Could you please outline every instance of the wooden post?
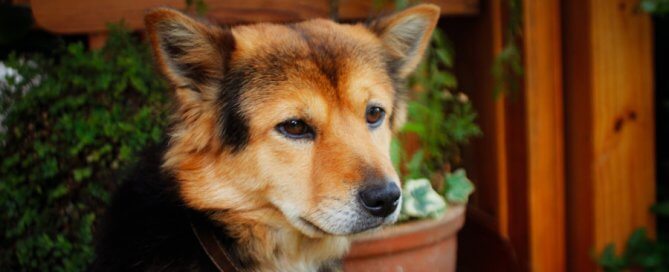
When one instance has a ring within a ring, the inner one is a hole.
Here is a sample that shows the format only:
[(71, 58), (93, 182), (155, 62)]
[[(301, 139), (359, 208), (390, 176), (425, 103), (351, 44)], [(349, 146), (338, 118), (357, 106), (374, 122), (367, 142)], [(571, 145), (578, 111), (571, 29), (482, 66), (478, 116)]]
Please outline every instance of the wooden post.
[(528, 231), (530, 271), (566, 271), (565, 243), (564, 185), (565, 181), (564, 168), (564, 152), (563, 103), (560, 16), (560, 5), (558, 0), (545, 0), (541, 1), (523, 1), (525, 77), (525, 89), (524, 98), (526, 113), (527, 165)]
[(628, 237), (635, 228), (644, 226), (653, 231), (654, 219), (648, 210), (655, 198), (655, 167), (652, 44), (652, 27), (649, 15), (639, 12), (636, 7), (638, 0), (607, 1), (603, 0), (566, 0), (563, 6), (564, 23), (565, 87), (567, 106), (567, 140), (568, 222), (568, 271), (593, 271), (597, 268), (590, 253), (600, 254), (606, 244), (615, 242), (619, 251)]

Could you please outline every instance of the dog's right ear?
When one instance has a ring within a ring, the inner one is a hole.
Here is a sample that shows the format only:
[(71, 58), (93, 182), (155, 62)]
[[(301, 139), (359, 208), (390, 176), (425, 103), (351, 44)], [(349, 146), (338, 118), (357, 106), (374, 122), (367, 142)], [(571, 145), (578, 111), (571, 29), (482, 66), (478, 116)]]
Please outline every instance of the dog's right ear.
[(231, 31), (199, 22), (178, 11), (167, 8), (158, 8), (150, 11), (145, 17), (146, 29), (152, 46), (155, 59), (160, 70), (167, 78), (174, 87), (191, 89), (195, 91), (208, 87), (220, 81), (224, 74), (229, 61), (229, 57), (235, 46), (234, 38)]

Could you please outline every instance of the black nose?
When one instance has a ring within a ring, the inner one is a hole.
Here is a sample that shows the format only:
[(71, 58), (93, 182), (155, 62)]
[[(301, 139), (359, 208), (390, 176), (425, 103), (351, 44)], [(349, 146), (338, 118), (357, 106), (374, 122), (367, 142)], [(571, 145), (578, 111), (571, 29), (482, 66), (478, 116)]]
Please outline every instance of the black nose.
[(385, 184), (367, 187), (359, 192), (359, 197), (364, 208), (374, 216), (385, 217), (393, 213), (397, 208), (401, 194), (401, 191), (395, 183), (389, 182)]

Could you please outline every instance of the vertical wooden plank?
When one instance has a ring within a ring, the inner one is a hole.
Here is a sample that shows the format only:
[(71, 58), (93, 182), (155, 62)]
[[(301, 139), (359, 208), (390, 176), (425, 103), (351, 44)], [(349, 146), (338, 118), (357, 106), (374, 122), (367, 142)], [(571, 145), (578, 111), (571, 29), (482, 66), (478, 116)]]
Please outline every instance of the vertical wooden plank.
[(600, 252), (607, 243), (615, 242), (619, 250), (631, 232), (636, 228), (642, 226), (654, 228), (654, 217), (647, 211), (655, 198), (655, 171), (652, 45), (652, 26), (649, 16), (636, 10), (637, 0), (606, 1), (602, 0), (567, 0), (565, 4), (565, 17), (570, 21), (565, 23), (565, 50), (573, 54), (568, 55), (565, 68), (567, 97), (570, 111), (567, 115), (568, 137), (568, 162), (567, 172), (569, 184), (569, 269), (576, 271), (593, 271), (596, 267), (590, 256), (590, 252)]
[(523, 1), (525, 72), (525, 95), (527, 146), (528, 208), (530, 271), (565, 271), (564, 188), (564, 162), (563, 145), (564, 141), (563, 118), (561, 46), (559, 0), (546, 0), (542, 1)]
[(566, 154), (567, 200), (567, 265), (570, 270), (577, 271), (597, 271), (590, 253), (594, 228), (594, 221), (592, 201), (593, 192), (592, 171), (593, 146), (592, 131), (593, 115), (592, 108), (593, 102), (592, 91), (592, 68), (590, 35), (591, 30), (588, 24), (590, 20), (590, 4), (579, 0), (568, 0), (563, 2), (563, 30), (564, 44), (563, 49), (565, 54), (564, 63), (564, 80), (566, 107)]
[(595, 107), (594, 114), (594, 170), (596, 191), (595, 200), (596, 217), (595, 248), (601, 249), (610, 241), (615, 241), (620, 246), (635, 227), (642, 226), (653, 226), (653, 217), (648, 210), (655, 198), (654, 109), (652, 59), (652, 27), (649, 15), (636, 11), (636, 1), (629, 0), (613, 1), (593, 1), (592, 29), (594, 81), (593, 87)]
[[(498, 212), (498, 227), (501, 234), (505, 237), (509, 237), (509, 188), (508, 175), (507, 171), (508, 167), (506, 156), (507, 156), (506, 121), (507, 115), (505, 109), (506, 98), (503, 96), (499, 96), (494, 103), (493, 107), (494, 123), (494, 136), (493, 141), (495, 148), (497, 179), (498, 190), (496, 194), (497, 198)], [(490, 15), (493, 30), (492, 35), (492, 51), (496, 57), (503, 50), (504, 40), (503, 18), (504, 12), (503, 6), (507, 4), (502, 1), (490, 1), (491, 9)]]
[(480, 16), (469, 18), (462, 17), (456, 18), (445, 18), (441, 25), (453, 42), (456, 54), (456, 75), (459, 81), (459, 89), (467, 93), (479, 115), (477, 121), (483, 132), (484, 136), (473, 140), (465, 149), (465, 166), (471, 178), (476, 184), (477, 189), (470, 202), (494, 219), (496, 226), (505, 237), (508, 233), (508, 214), (506, 162), (506, 135), (504, 99), (495, 99), (493, 95), (493, 79), (490, 72), (495, 56), (501, 51), (503, 44), (503, 26), (502, 19), (503, 15), (502, 0), (492, 0), (490, 1), (481, 1)]

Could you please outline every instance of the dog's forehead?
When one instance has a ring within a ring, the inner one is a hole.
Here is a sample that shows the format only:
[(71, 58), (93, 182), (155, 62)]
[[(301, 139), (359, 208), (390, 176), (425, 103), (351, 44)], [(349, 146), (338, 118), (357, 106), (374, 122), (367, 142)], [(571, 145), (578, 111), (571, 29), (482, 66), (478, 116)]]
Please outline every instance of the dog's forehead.
[(354, 79), (362, 77), (372, 78), (376, 75), (387, 75), (387, 68), (384, 58), (382, 45), (379, 39), (363, 25), (346, 25), (338, 24), (328, 20), (313, 20), (300, 23), (283, 25), (271, 24), (262, 24), (236, 27), (232, 29), (236, 44), (236, 50), (233, 54), (232, 68), (245, 71), (246, 76), (257, 86), (268, 85), (274, 85), (287, 82), (297, 84), (305, 84), (316, 85), (320, 90), (329, 91), (334, 94), (346, 91)]

